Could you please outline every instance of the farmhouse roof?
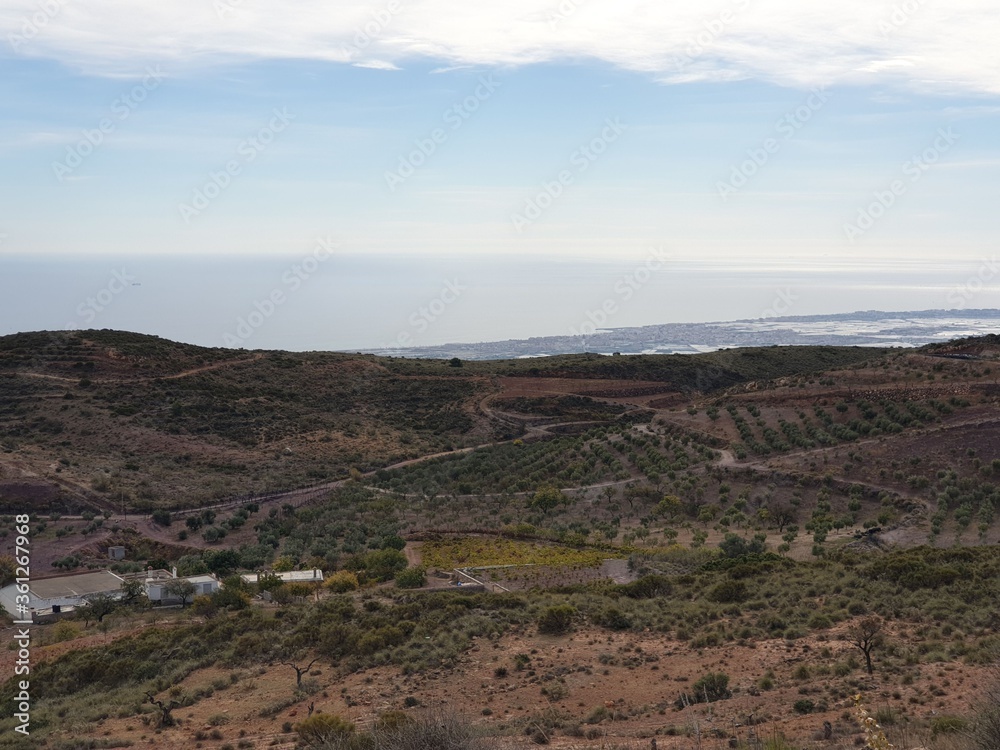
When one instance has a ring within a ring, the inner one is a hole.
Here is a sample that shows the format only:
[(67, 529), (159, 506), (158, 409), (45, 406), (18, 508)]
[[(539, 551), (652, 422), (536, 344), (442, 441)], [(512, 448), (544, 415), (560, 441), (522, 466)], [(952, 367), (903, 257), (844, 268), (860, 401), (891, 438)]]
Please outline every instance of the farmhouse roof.
[(41, 599), (52, 599), (72, 597), (78, 597), (111, 592), (120, 589), (124, 579), (109, 571), (103, 570), (56, 577), (33, 579), (30, 583), (29, 587), (32, 594)]
[(177, 578), (171, 580), (185, 580), (194, 584), (198, 584), (214, 582), (218, 582), (218, 578), (212, 574), (205, 574), (201, 575), (195, 575)]

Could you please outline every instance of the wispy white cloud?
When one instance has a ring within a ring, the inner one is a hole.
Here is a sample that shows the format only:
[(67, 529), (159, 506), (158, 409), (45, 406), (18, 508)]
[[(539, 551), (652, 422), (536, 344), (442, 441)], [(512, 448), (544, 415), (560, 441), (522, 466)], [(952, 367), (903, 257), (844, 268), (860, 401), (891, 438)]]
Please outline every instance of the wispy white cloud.
[[(857, 0), (818, 3), (805, 0), (725, 0), (707, 5), (675, 0), (593, 0), (473, 2), (466, 0), (378, 0), (372, 3), (308, 0), (290, 4), (273, 0), (172, 0), (166, 3), (137, 3), (132, 0), (95, 0), (85, 3), (68, 0), (0, 0), (0, 35), (9, 42), (5, 53), (54, 59), (90, 73), (110, 75), (141, 68), (153, 61), (169, 61), (174, 71), (258, 58), (307, 58), (389, 69), (420, 61), (449, 66), (482, 65), (499, 66), (594, 59), (669, 82), (755, 78), (793, 86), (894, 81), (923, 90), (1000, 93), (1000, 15), (993, 0), (926, 0), (903, 14), (891, 4)], [(215, 6), (224, 1), (224, 14)]]
[(382, 70), (400, 70), (399, 66), (393, 63), (381, 60), (366, 60), (353, 63), (354, 66), (364, 68)]

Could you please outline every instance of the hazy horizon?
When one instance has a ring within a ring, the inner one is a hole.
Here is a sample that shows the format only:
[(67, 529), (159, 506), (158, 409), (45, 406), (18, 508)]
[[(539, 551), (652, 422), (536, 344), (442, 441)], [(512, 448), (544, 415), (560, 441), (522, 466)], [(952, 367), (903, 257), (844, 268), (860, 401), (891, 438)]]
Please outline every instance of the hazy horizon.
[(982, 282), (984, 264), (871, 264), (867, 267), (832, 267), (830, 262), (725, 265), (673, 259), (646, 249), (619, 263), (552, 258), (532, 259), (429, 257), (377, 257), (333, 253), (319, 261), (315, 256), (258, 258), (131, 256), (92, 258), (7, 259), (6, 266), (14, 271), (0, 278), (0, 333), (73, 328), (112, 328), (152, 334), (197, 345), (296, 350), (348, 350), (407, 347), (566, 335), (592, 327), (615, 328), (672, 323), (692, 323), (878, 310), (891, 311), (994, 308), (997, 288)]

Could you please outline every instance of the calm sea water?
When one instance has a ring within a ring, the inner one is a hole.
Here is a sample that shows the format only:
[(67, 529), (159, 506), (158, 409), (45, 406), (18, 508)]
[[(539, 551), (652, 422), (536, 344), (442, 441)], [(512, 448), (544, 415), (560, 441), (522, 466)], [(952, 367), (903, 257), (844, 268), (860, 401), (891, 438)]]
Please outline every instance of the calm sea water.
[(584, 259), (367, 257), (320, 253), (316, 257), (194, 257), (0, 258), (0, 334), (41, 329), (108, 328), (143, 332), (201, 345), (296, 350), (337, 350), (499, 340), (571, 333), (596, 320), (604, 327), (728, 320), (777, 315), (806, 315), (879, 309), (888, 311), (1000, 306), (1000, 292), (990, 277), (983, 285), (975, 281), (982, 264), (813, 264), (679, 262), (642, 254), (617, 263)]

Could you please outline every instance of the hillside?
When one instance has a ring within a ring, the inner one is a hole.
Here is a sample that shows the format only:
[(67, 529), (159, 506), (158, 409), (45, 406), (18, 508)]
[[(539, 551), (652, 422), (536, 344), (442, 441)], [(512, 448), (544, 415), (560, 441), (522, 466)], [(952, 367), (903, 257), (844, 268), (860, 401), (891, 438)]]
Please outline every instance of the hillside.
[[(914, 351), (794, 347), (722, 351), (708, 355), (609, 357), (587, 354), (504, 362), (452, 362), (337, 354), (205, 350), (132, 334), (94, 331), (0, 338), (3, 486), (8, 512), (31, 510), (33, 565), (38, 574), (110, 566), (122, 572), (176, 565), (181, 574), (213, 573), (227, 580), (224, 592), (179, 610), (120, 607), (99, 627), (83, 617), (40, 628), (38, 713), (55, 748), (86, 741), (189, 747), (291, 747), (308, 739), (300, 725), (311, 709), (355, 722), (354, 748), (368, 747), (384, 722), (451, 722), (484, 734), (483, 749), (532, 746), (648, 748), (731, 747), (780, 750), (863, 745), (851, 696), (860, 692), (896, 743), (938, 750), (976, 750), (962, 738), (980, 717), (976, 696), (993, 685), (990, 668), (998, 643), (1000, 458), (1000, 350), (994, 337), (959, 340)], [(266, 568), (326, 570), (326, 586), (269, 583), (268, 594), (227, 575)], [(872, 674), (851, 635), (872, 622), (879, 630)], [(177, 704), (177, 725), (159, 727), (145, 692)], [(106, 562), (111, 544), (127, 548), (124, 563)], [(312, 664), (301, 684), (290, 666)], [(91, 508), (78, 518), (51, 510)]]
[(184, 345), (149, 336), (108, 331), (18, 334), (0, 340), (0, 510), (29, 500), (38, 510), (78, 511), (82, 507), (147, 512), (157, 507), (196, 507), (247, 493), (269, 493), (346, 478), (351, 468), (366, 471), (430, 453), (483, 444), (513, 436), (508, 424), (493, 419), (479, 406), (482, 399), (497, 392), (499, 376), (518, 376), (605, 380), (610, 388), (638, 388), (657, 393), (715, 389), (743, 382), (820, 369), (872, 356), (869, 350), (822, 348), (743, 350), (691, 357), (607, 357), (584, 355), (525, 361), (469, 363), (459, 369), (446, 362), (323, 353), (246, 352)]

